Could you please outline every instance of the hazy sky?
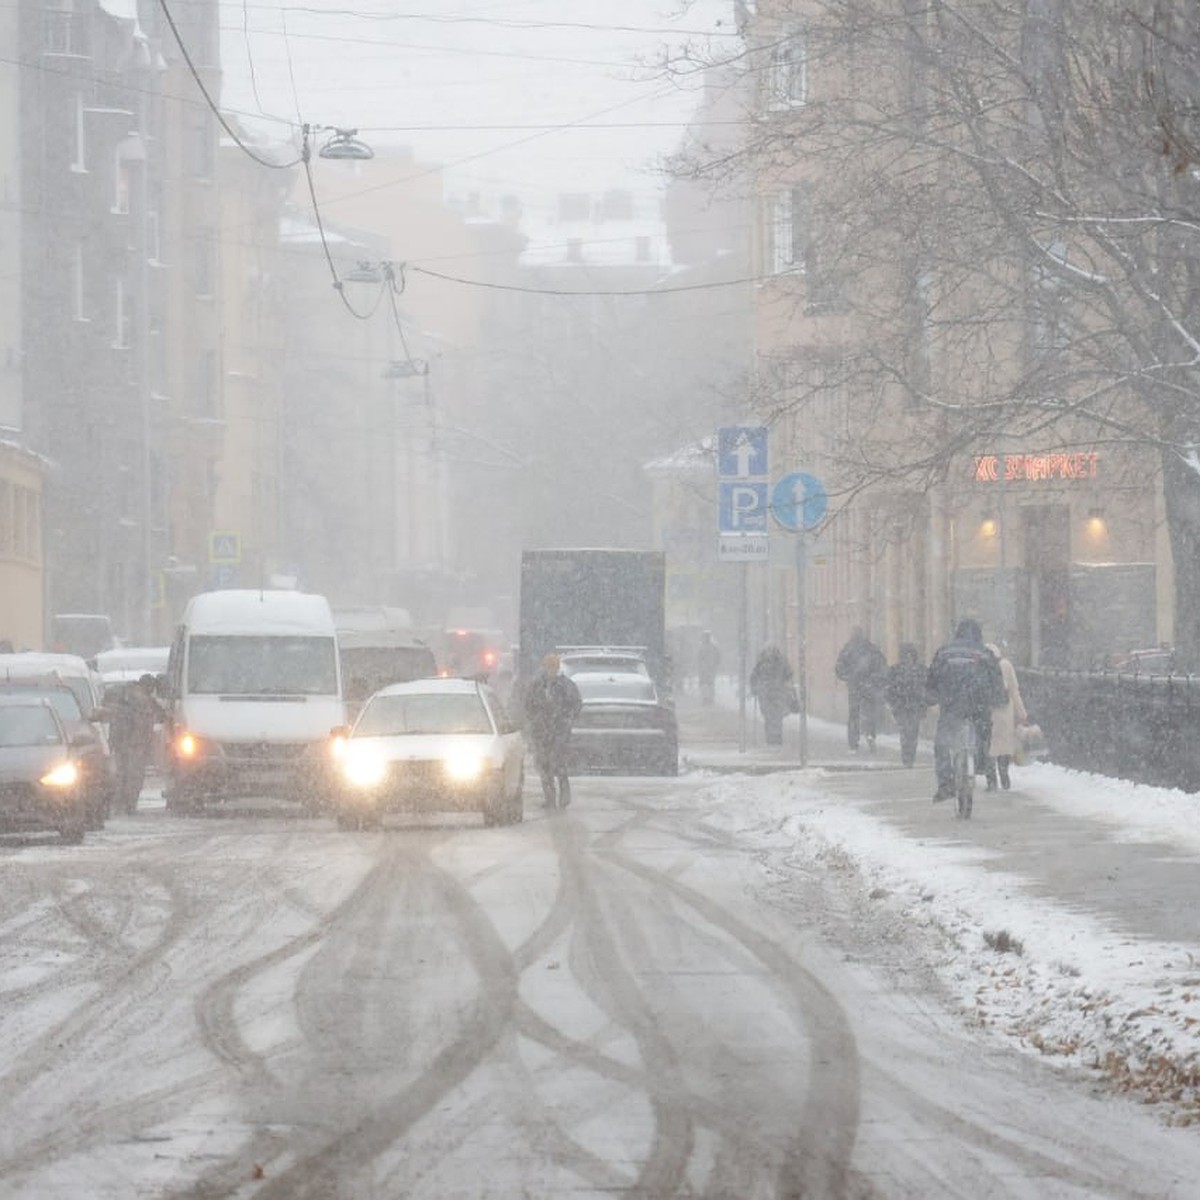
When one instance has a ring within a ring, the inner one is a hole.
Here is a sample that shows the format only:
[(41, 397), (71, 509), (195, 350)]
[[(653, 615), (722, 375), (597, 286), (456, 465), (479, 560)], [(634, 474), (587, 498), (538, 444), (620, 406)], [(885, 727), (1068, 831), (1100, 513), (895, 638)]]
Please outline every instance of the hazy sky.
[(658, 186), (645, 172), (646, 161), (673, 148), (697, 99), (695, 90), (664, 79), (651, 66), (665, 47), (691, 42), (716, 50), (734, 45), (731, 0), (421, 0), (401, 5), (400, 0), (237, 0), (221, 3), (223, 105), (240, 114), (267, 114), (271, 119), (249, 123), (256, 132), (288, 138), (289, 123), (354, 127), (372, 144), (411, 144), (422, 159), (444, 162), (451, 190), (493, 193), (599, 189), (622, 184), (647, 192)]

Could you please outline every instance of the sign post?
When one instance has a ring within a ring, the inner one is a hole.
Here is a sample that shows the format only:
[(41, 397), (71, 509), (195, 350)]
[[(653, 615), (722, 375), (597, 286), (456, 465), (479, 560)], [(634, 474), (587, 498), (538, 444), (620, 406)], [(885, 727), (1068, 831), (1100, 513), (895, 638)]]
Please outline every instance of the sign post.
[(768, 492), (769, 447), (767, 427), (738, 425), (719, 428), (717, 438), (718, 515), (717, 557), (720, 562), (739, 563), (739, 750), (744, 753), (747, 745), (746, 695), (747, 691), (748, 596), (747, 563), (764, 562), (769, 560)]
[(808, 752), (807, 717), (807, 640), (806, 617), (807, 531), (817, 526), (824, 517), (828, 507), (828, 496), (822, 483), (812, 475), (802, 472), (793, 472), (780, 478), (772, 488), (771, 509), (777, 523), (795, 532), (795, 561), (797, 596), (797, 690), (799, 701), (798, 755), (801, 767), (807, 766)]

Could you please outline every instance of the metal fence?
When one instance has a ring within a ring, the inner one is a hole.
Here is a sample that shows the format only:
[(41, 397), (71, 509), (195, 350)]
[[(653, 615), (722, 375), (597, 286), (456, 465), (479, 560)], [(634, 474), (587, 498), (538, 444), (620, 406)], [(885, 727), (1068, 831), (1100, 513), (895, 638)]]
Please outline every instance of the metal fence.
[(1029, 668), (1017, 670), (1022, 697), (1033, 721), (1040, 725), (1047, 742), (1049, 760), (1060, 764), (1155, 785), (1175, 787), (1191, 792), (1200, 792), (1200, 676), (1084, 672)]

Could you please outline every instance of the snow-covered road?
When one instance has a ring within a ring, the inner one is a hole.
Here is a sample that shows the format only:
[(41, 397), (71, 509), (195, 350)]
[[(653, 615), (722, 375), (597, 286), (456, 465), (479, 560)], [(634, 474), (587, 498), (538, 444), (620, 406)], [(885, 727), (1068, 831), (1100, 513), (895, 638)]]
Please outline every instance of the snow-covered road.
[(783, 780), (711, 778), (696, 772), (676, 780), (580, 779), (570, 811), (548, 817), (529, 797), (525, 824), (486, 831), (473, 819), (415, 821), (370, 834), (339, 833), (330, 821), (261, 816), (179, 820), (151, 804), (77, 846), (0, 845), (0, 1196), (49, 1200), (100, 1197), (543, 1197), (603, 1195), (737, 1197), (1191, 1196), (1200, 1170), (1200, 1139), (1120, 1097), (1099, 1093), (1085, 1073), (1052, 1066), (962, 1019), (960, 1000), (939, 969), (935, 931), (883, 909), (846, 845), (798, 838), (766, 798), (797, 806)]

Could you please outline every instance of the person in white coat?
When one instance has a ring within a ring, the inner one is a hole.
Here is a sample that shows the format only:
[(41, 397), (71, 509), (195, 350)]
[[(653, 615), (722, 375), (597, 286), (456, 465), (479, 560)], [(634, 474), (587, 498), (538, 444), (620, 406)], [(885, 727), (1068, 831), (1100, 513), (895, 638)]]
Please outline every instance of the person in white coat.
[(993, 709), (992, 730), (985, 770), (987, 791), (996, 790), (998, 773), (1000, 786), (1007, 790), (1011, 785), (1009, 769), (1017, 748), (1017, 726), (1027, 723), (1028, 715), (1021, 696), (1016, 671), (1012, 664), (997, 645), (989, 644), (987, 648), (998, 658), (1007, 696), (1007, 704)]

